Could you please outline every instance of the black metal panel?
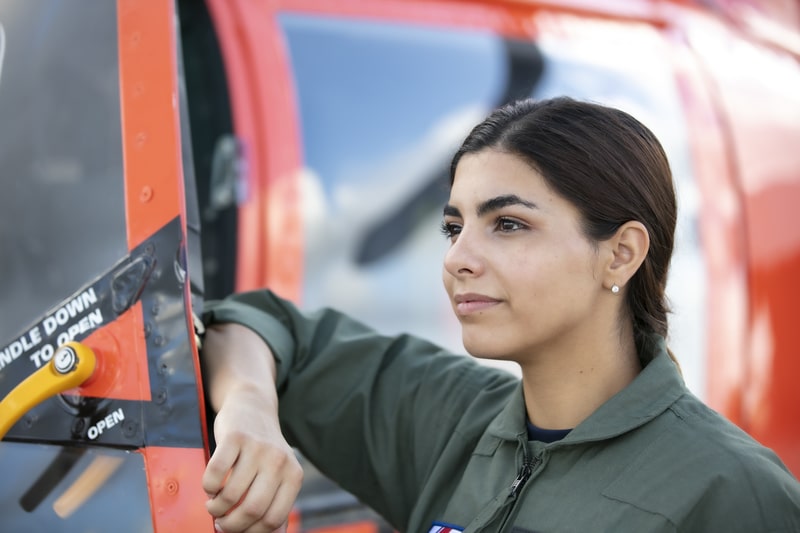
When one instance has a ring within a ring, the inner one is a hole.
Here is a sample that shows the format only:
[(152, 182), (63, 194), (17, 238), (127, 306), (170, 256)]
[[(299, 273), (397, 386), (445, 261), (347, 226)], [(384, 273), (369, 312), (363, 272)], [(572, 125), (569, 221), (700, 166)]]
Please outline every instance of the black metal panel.
[[(44, 346), (54, 347), (68, 340), (82, 340), (100, 327), (111, 322), (135, 303), (141, 301), (145, 332), (131, 332), (131, 336), (144, 334), (147, 346), (147, 363), (151, 400), (143, 402), (117, 399), (59, 396), (44, 402), (27, 413), (8, 433), (7, 439), (41, 442), (68, 442), (129, 447), (158, 446), (203, 447), (198, 387), (190, 338), (193, 333), (184, 288), (187, 279), (184, 244), (178, 217), (139, 246), (107, 272), (51, 309), (9, 344), (0, 348), (0, 374), (0, 397), (4, 397), (14, 387), (44, 363), (41, 353)], [(118, 357), (136, 357), (122, 346)], [(11, 359), (12, 348), (17, 357)]]

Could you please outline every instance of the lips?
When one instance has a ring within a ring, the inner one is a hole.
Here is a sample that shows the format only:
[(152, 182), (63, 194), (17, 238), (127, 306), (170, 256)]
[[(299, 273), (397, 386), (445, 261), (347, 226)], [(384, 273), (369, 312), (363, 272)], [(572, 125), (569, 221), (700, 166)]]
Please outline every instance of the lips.
[(458, 294), (454, 296), (455, 311), (460, 316), (465, 316), (481, 312), (489, 309), (501, 303), (502, 301), (485, 295), (472, 293), (465, 294)]

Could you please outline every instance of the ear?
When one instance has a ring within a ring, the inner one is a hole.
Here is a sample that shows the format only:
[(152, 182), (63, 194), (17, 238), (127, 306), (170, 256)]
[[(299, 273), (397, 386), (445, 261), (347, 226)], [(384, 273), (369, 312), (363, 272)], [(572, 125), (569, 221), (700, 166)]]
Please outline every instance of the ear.
[(609, 247), (610, 259), (605, 268), (604, 277), (604, 286), (610, 290), (613, 285), (624, 287), (640, 267), (647, 255), (649, 248), (649, 234), (646, 228), (640, 221), (628, 221), (619, 227), (615, 234), (605, 243)]

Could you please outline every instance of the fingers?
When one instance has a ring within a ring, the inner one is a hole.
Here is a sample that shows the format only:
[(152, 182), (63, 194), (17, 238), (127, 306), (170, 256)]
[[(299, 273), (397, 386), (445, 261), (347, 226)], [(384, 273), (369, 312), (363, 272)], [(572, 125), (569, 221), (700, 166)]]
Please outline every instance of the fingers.
[[(226, 533), (235, 533), (239, 532), (252, 533), (272, 532), (281, 529), (287, 520), (300, 487), (301, 480), (294, 481), (287, 479), (278, 486), (277, 490), (273, 492), (273, 483), (269, 476), (260, 475), (255, 478), (244, 499), (228, 514), (216, 520), (217, 527)], [(270, 499), (266, 509), (264, 503), (265, 499)]]
[[(253, 455), (243, 450), (224, 482), (224, 486), (206, 504), (207, 509), (212, 516), (217, 517), (223, 516), (236, 506), (251, 489), (258, 472), (259, 465)], [(264, 499), (270, 498), (275, 489), (262, 483), (263, 486), (255, 487), (263, 491), (258, 493)], [(280, 481), (276, 479), (276, 483)]]
[(208, 463), (202, 478), (202, 486), (206, 494), (213, 498), (222, 490), (227, 476), (238, 458), (239, 450), (239, 446), (220, 446), (215, 451)]
[(302, 468), (290, 447), (284, 443), (283, 447), (246, 444), (240, 447), (236, 439), (231, 439), (219, 447), (209, 462), (203, 481), (204, 490), (212, 496), (206, 505), (210, 514), (215, 517), (218, 528), (227, 533), (254, 533), (275, 531), (286, 521), (302, 484)]

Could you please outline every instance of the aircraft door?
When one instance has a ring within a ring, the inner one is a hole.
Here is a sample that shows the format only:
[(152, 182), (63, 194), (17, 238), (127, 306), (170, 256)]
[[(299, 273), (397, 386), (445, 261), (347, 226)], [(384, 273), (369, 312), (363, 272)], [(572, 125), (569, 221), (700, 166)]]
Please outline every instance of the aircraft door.
[[(0, 445), (0, 466), (9, 481), (0, 488), (3, 530), (148, 532), (153, 531), (213, 531), (200, 481), (208, 454), (192, 310), (202, 305), (199, 253), (190, 153), (180, 140), (185, 121), (174, 5), (169, 2), (102, 2), (84, 10), (71, 3), (0, 1), (0, 158), (5, 192), (0, 197), (0, 295), (0, 426), (9, 425)], [(63, 392), (48, 371), (67, 357), (58, 347), (75, 342), (80, 366), (92, 353), (97, 363), (87, 382)]]

